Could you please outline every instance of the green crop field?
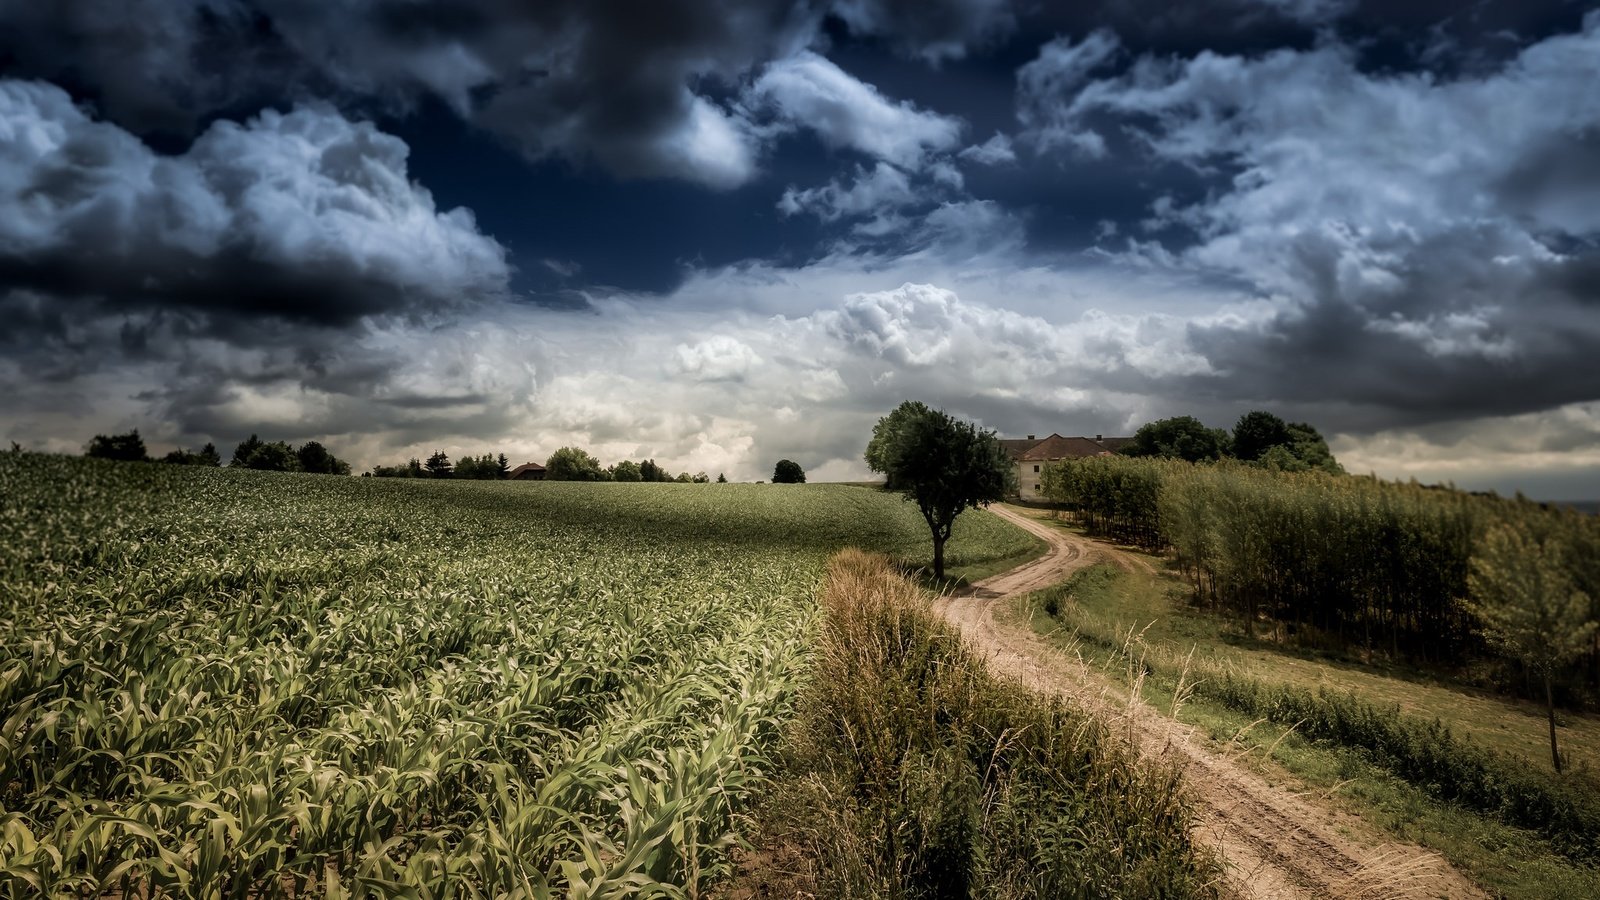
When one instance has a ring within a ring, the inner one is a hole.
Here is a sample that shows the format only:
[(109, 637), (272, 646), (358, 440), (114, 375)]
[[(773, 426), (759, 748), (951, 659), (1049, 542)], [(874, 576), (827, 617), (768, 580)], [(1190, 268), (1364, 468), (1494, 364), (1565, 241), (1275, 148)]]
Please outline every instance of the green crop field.
[[(691, 897), (722, 874), (747, 796), (760, 785), (804, 668), (815, 621), (814, 594), (830, 552), (851, 544), (917, 563), (928, 558), (928, 535), (914, 507), (890, 495), (850, 486), (464, 483), (277, 474), (0, 454), (0, 892), (13, 895), (367, 896), (407, 889), (415, 897)], [(984, 513), (962, 516), (949, 551), (952, 566), (980, 566), (1033, 551), (1034, 540)]]

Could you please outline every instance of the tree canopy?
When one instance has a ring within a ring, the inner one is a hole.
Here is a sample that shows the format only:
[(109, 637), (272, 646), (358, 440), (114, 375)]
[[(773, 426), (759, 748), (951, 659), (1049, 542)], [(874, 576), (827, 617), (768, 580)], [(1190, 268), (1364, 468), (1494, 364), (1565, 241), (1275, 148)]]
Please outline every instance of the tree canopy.
[(776, 463), (771, 483), (805, 483), (806, 477), (803, 468), (797, 463), (788, 459), (781, 459)]
[(905, 401), (888, 415), (878, 420), (864, 454), (864, 458), (872, 472), (885, 473), (888, 480), (886, 487), (892, 490), (900, 487), (893, 482), (889, 466), (889, 457), (902, 431), (918, 418), (932, 412), (931, 408), (918, 401)]
[(424, 464), (431, 477), (438, 478), (447, 478), (453, 475), (453, 465), (448, 455), (443, 450), (436, 450)]
[(879, 421), (868, 448), (868, 464), (886, 476), (889, 484), (917, 503), (930, 530), (934, 548), (934, 575), (941, 580), (944, 576), (944, 550), (957, 516), (967, 508), (976, 508), (1003, 499), (1014, 481), (1013, 465), (993, 433), (910, 400)]
[(312, 473), (346, 475), (350, 474), (350, 467), (348, 463), (336, 457), (317, 441), (309, 441), (296, 450), (296, 456), (301, 471)]
[(585, 481), (605, 481), (606, 475), (597, 458), (578, 447), (568, 446), (560, 448), (549, 457), (546, 463), (546, 480)]
[(1121, 452), (1130, 456), (1180, 459), (1192, 462), (1214, 461), (1231, 454), (1231, 437), (1222, 429), (1209, 428), (1192, 416), (1178, 416), (1149, 422), (1138, 429), (1131, 444)]
[(1484, 624), (1490, 640), (1541, 677), (1545, 691), (1552, 759), (1556, 771), (1563, 769), (1557, 743), (1552, 682), (1555, 671), (1584, 653), (1597, 624), (1588, 618), (1590, 599), (1574, 585), (1566, 558), (1570, 548), (1554, 534), (1538, 535), (1524, 522), (1513, 521), (1492, 528), (1482, 540), (1472, 560), (1470, 608)]
[(1291, 423), (1270, 412), (1255, 410), (1242, 415), (1231, 432), (1206, 426), (1193, 416), (1178, 416), (1153, 421), (1139, 428), (1132, 443), (1120, 451), (1127, 456), (1178, 459), (1196, 463), (1235, 458), (1261, 467), (1284, 471), (1318, 470), (1336, 474), (1343, 472), (1321, 434), (1308, 423)]
[(221, 465), (220, 455), (213, 443), (207, 442), (199, 452), (191, 452), (180, 449), (175, 449), (162, 458), (162, 462), (170, 464), (212, 467), (217, 467)]
[(86, 456), (122, 461), (142, 461), (148, 457), (144, 442), (136, 428), (128, 433), (112, 435), (95, 435), (86, 448)]
[(503, 453), (497, 458), (494, 454), (486, 452), (480, 456), (464, 455), (455, 464), (452, 477), (474, 480), (497, 480), (506, 477), (509, 467)]
[(1258, 410), (1245, 413), (1235, 425), (1232, 436), (1232, 454), (1237, 459), (1284, 471), (1304, 471), (1313, 469), (1336, 473), (1344, 471), (1333, 456), (1325, 440), (1316, 428), (1306, 423), (1289, 423), (1273, 413)]

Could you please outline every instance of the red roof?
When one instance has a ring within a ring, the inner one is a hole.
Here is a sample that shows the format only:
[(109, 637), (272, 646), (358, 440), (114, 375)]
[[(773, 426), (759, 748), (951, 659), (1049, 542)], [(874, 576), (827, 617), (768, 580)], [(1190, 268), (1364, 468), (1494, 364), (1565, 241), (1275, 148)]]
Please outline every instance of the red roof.
[(1020, 460), (1023, 454), (1041, 442), (1035, 438), (1026, 439), (1000, 439), (999, 442), (1003, 450), (1014, 460)]
[(1043, 440), (1026, 440), (1004, 439), (999, 442), (1013, 460), (1036, 462), (1075, 458), (1086, 458), (1114, 453), (1132, 442), (1133, 438), (1119, 437), (1065, 437), (1059, 434), (1053, 434)]

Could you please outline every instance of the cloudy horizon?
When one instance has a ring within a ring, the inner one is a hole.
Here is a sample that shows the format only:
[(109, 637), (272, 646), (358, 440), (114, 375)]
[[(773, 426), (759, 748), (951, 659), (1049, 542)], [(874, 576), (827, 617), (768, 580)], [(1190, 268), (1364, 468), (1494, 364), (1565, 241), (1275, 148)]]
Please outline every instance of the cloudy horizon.
[(1174, 10), (1150, 0), (1112, 0), (1073, 8), (999, 0), (763, 0), (759, 2), (376, 2), (338, 7), (291, 0), (151, 0), (50, 5), (0, 0), (0, 408), (0, 438), (33, 449), (78, 453), (93, 434), (139, 429), (155, 452), (213, 442), (225, 453), (244, 437), (322, 442), (360, 469), (443, 451), (541, 461), (560, 445), (744, 481), (768, 478), (779, 457), (799, 461), (813, 480), (857, 480), (872, 423), (904, 399), (920, 399), (1007, 435), (1126, 434), (1153, 418), (1191, 414), (1218, 428), (1257, 408), (1318, 426), (1348, 471), (1564, 500), (1600, 499), (1600, 70), (1600, 14), (1570, 0), (1510, 3), (1219, 0)]

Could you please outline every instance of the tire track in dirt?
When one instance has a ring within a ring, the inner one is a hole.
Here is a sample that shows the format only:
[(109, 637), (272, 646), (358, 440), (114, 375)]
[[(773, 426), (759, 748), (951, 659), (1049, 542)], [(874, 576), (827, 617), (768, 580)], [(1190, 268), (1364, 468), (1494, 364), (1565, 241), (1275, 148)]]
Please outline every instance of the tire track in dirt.
[(989, 510), (1049, 542), (1049, 552), (1027, 564), (976, 584), (966, 592), (937, 600), (936, 611), (960, 629), (997, 673), (1018, 679), (1036, 691), (1061, 695), (1126, 728), (1127, 738), (1142, 756), (1173, 757), (1183, 766), (1187, 788), (1200, 808), (1196, 835), (1223, 859), (1228, 886), (1241, 898), (1477, 898), (1488, 896), (1435, 853), (1412, 844), (1385, 842), (1358, 820), (1278, 787), (1197, 739), (1192, 728), (1135, 699), (1088, 664), (1053, 647), (1027, 627), (994, 619), (995, 604), (1063, 581), (1075, 571), (1102, 561), (1154, 572), (1148, 561), (1040, 522), (997, 505)]

